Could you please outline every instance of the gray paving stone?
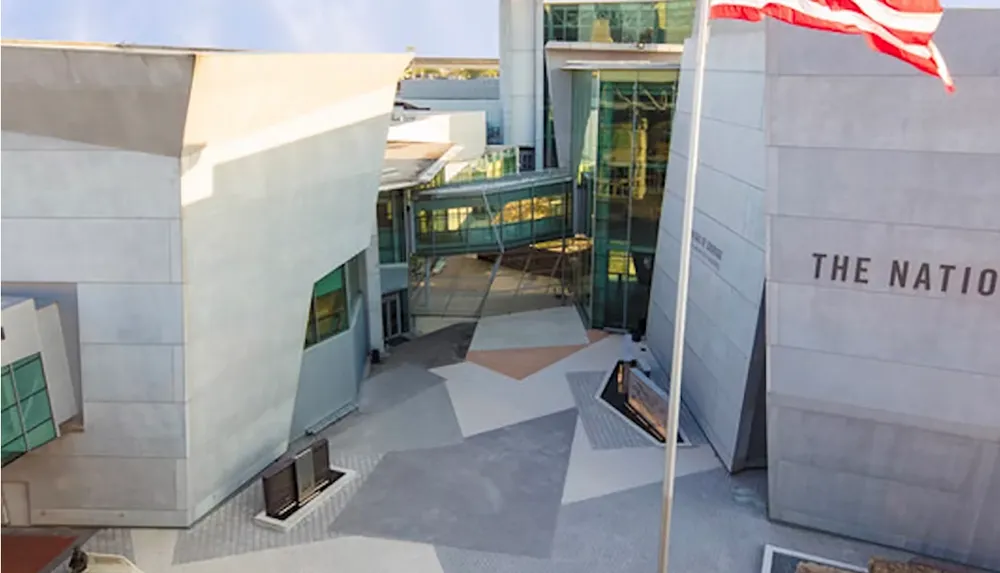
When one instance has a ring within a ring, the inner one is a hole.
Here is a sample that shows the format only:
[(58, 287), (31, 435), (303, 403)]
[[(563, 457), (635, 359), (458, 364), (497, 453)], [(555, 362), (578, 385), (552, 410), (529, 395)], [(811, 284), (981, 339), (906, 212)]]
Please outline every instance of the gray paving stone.
[(766, 471), (748, 471), (732, 476), (721, 469), (680, 477), (676, 483), (671, 548), (671, 569), (679, 571), (723, 571), (757, 573), (760, 569), (764, 544), (771, 544), (841, 562), (862, 565), (873, 555), (906, 559), (906, 554), (869, 544), (771, 522), (766, 518)]
[(331, 539), (336, 536), (329, 531), (329, 526), (371, 474), (381, 456), (356, 453), (330, 452), (331, 464), (354, 470), (358, 474), (338, 492), (288, 533), (282, 533), (266, 529), (253, 523), (253, 517), (264, 508), (263, 493), (259, 482), (255, 482), (189, 529), (181, 532), (178, 537), (173, 560), (175, 564), (180, 564)]
[(513, 555), (474, 551), (445, 547), (436, 547), (436, 553), (444, 573), (604, 573), (617, 572), (618, 569), (608, 568), (607, 564), (585, 563), (578, 561), (559, 561)]
[(426, 390), (445, 381), (445, 379), (417, 365), (409, 364), (403, 364), (395, 368), (384, 370), (362, 382), (360, 391), (358, 412), (365, 414), (374, 414), (391, 409)]
[(130, 530), (110, 528), (101, 530), (94, 534), (83, 546), (83, 550), (90, 552), (121, 555), (134, 562), (135, 561), (134, 548)]
[(592, 447), (597, 450), (643, 447), (650, 447), (651, 441), (636, 428), (619, 417), (597, 398), (596, 394), (603, 384), (607, 372), (597, 371), (569, 372), (566, 376), (579, 412), (581, 422)]
[(370, 414), (359, 412), (353, 414), (321, 433), (330, 441), (330, 451), (378, 454), (396, 451), (429, 448), (460, 443), (463, 438), (447, 388), (444, 384), (436, 384), (389, 408), (377, 410)]
[(565, 506), (559, 515), (551, 557), (547, 559), (532, 559), (519, 556), (454, 549), (438, 548), (437, 553), (445, 573), (606, 573), (648, 573), (656, 570), (657, 535), (659, 524), (659, 506), (656, 502), (662, 490), (658, 483), (598, 498)]
[(458, 445), (415, 451), (389, 453), (334, 523), (332, 530), (338, 533), (405, 540), (488, 552), (513, 554), (544, 558), (549, 556), (562, 494), (577, 414), (575, 410), (567, 410), (471, 437)]
[(660, 483), (640, 487), (564, 506), (560, 514), (553, 549), (552, 557), (557, 560), (576, 560), (586, 563), (614, 564), (610, 570), (626, 572), (637, 571), (655, 571), (660, 517), (660, 506), (659, 501), (662, 490)]

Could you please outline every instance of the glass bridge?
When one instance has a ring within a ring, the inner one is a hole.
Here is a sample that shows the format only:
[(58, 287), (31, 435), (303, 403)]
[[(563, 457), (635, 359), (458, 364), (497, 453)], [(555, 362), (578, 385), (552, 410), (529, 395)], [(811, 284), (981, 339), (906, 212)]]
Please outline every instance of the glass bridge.
[(572, 177), (564, 171), (548, 171), (524, 173), (500, 178), (443, 186), (423, 191), (413, 199), (414, 253), (421, 256), (440, 256), (473, 253), (501, 253), (507, 250), (564, 237), (572, 233)]
[(475, 317), (564, 304), (564, 275), (566, 245), (573, 241), (573, 178), (567, 171), (549, 170), (446, 185), (423, 190), (412, 197), (410, 303), (411, 312), (416, 316)]

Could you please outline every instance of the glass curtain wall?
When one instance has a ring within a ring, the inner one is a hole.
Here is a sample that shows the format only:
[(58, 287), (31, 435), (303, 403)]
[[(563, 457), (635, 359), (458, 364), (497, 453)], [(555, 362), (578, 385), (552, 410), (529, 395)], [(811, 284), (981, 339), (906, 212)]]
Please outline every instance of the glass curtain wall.
[(669, 43), (680, 44), (690, 35), (694, 11), (694, 0), (671, 0), (660, 2), (586, 3), (574, 4), (546, 4), (545, 9), (545, 41), (620, 43)]
[(379, 193), (376, 210), (379, 246), (379, 264), (406, 263), (406, 250), (404, 206), (405, 197), (403, 191), (388, 191)]
[(448, 198), (431, 198), (415, 202), (413, 208), (416, 216), (415, 251), (422, 255), (446, 255), (462, 253), (491, 252), (498, 250), (498, 240), (508, 249), (566, 236), (572, 214), (570, 181), (555, 180), (485, 195), (488, 207), (482, 195)]
[(518, 159), (518, 148), (512, 146), (487, 151), (484, 155), (452, 177), (449, 183), (457, 183), (493, 179), (519, 173)]
[[(592, 105), (581, 135), (574, 134), (581, 146), (577, 177), (578, 194), (593, 198), (592, 247), (589, 265), (578, 257), (575, 290), (582, 310), (594, 328), (635, 329), (646, 315), (665, 180), (677, 75), (677, 71), (604, 71), (574, 82), (574, 100), (585, 97)], [(585, 80), (594, 86), (589, 90), (575, 89)]]
[[(544, 41), (640, 44), (680, 44), (691, 35), (695, 8), (695, 0), (670, 0), (658, 2), (589, 3), (571, 4), (547, 4), (544, 10)], [(554, 127), (548, 84), (547, 68), (544, 72), (543, 133), (543, 158), (545, 168), (557, 167)]]
[(56, 427), (53, 419), (44, 371), (40, 354), (35, 354), (2, 367), (2, 443), (2, 461), (4, 465), (28, 451), (55, 439), (57, 435)]

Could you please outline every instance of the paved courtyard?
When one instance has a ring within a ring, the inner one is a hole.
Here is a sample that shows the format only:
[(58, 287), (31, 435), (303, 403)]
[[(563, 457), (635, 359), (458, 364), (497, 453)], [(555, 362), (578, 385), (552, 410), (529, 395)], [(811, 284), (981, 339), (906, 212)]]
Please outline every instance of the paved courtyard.
[[(326, 430), (333, 464), (356, 471), (356, 477), (288, 534), (256, 527), (251, 518), (264, 507), (259, 483), (254, 483), (188, 530), (102, 530), (87, 543), (89, 550), (124, 554), (146, 572), (239, 572), (576, 573), (654, 573), (656, 566), (664, 451), (595, 399), (595, 393), (618, 357), (621, 338), (585, 330), (573, 308), (564, 307), (482, 319), (466, 344), (455, 344), (446, 352), (410, 351), (405, 343), (362, 387), (359, 411)], [(679, 449), (671, 572), (748, 573), (759, 571), (763, 546), (769, 543), (847, 563), (864, 564), (871, 555), (904, 558), (899, 552), (768, 522), (766, 518), (766, 473), (749, 471), (732, 477), (722, 468), (692, 419), (682, 416), (681, 425), (692, 446)]]

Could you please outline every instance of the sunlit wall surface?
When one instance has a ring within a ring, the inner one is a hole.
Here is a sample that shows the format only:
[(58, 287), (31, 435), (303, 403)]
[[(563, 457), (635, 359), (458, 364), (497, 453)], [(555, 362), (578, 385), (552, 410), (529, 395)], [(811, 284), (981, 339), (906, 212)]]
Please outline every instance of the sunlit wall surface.
[[(545, 5), (544, 22), (544, 41), (643, 44), (682, 44), (685, 38), (690, 37), (694, 15), (695, 0), (674, 0), (667, 2), (553, 4)], [(548, 86), (548, 76), (547, 71), (544, 75), (544, 142), (543, 159), (545, 167), (556, 167), (558, 163), (555, 148), (554, 124), (551, 111), (551, 103)]]
[(658, 70), (654, 71), (627, 71), (577, 72), (573, 87), (573, 131), (571, 147), (580, 201), (593, 211), (588, 221), (585, 217), (583, 232), (594, 239), (590, 262), (577, 256), (574, 288), (583, 311), (594, 328), (633, 329), (646, 314), (667, 163), (677, 75), (676, 71)]

